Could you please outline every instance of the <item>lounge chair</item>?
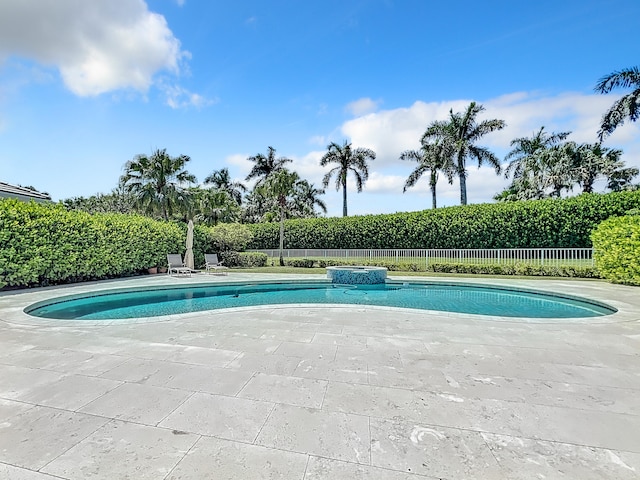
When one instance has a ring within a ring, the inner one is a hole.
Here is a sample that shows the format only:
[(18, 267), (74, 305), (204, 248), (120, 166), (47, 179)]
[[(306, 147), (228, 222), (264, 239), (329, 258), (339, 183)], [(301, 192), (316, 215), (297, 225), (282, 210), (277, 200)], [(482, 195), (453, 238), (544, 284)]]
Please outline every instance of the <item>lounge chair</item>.
[(178, 275), (186, 275), (191, 276), (191, 269), (184, 265), (181, 254), (167, 254), (168, 269), (167, 271), (169, 276), (174, 272)]
[(214, 273), (219, 271), (222, 274), (227, 275), (228, 267), (223, 265), (223, 261), (219, 261), (217, 254), (205, 254), (205, 271), (210, 274), (213, 269)]

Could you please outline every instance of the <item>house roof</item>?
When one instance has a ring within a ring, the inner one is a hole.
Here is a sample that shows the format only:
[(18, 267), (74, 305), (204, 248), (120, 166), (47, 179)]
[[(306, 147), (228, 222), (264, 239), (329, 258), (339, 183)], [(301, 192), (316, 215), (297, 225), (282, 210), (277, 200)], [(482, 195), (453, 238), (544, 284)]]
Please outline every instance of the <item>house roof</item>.
[(39, 192), (34, 191), (24, 187), (8, 184), (0, 181), (0, 198), (17, 198), (23, 200), (51, 201), (51, 197), (47, 194)]

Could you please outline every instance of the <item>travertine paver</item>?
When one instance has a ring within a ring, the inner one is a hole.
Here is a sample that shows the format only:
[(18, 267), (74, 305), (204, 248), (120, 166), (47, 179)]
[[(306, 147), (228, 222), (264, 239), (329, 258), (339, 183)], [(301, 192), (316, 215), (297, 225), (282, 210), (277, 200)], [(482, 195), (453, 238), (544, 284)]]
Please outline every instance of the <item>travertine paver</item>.
[(272, 403), (225, 396), (196, 393), (159, 424), (162, 427), (245, 442), (252, 443), (274, 407)]
[(190, 392), (148, 385), (125, 383), (107, 393), (80, 409), (81, 412), (112, 418), (150, 425), (156, 425), (190, 397)]
[(202, 437), (194, 447), (171, 473), (167, 480), (187, 480), (198, 479), (233, 480), (246, 479), (257, 480), (286, 479), (297, 480), (303, 478), (307, 461), (307, 455), (290, 452), (285, 452), (259, 446), (225, 440), (216, 438)]
[(268, 375), (260, 373), (254, 376), (238, 394), (239, 397), (298, 406), (314, 408), (321, 408), (328, 382), (324, 380), (317, 380), (276, 375)]
[(6, 419), (0, 426), (0, 462), (35, 470), (39, 469), (108, 422), (105, 418), (46, 407), (40, 407), (36, 406)]
[(511, 480), (534, 479), (627, 480), (640, 478), (640, 299), (639, 289), (594, 282), (549, 280), (479, 279), (478, 282), (588, 295), (618, 307), (619, 313), (598, 319), (552, 320), (519, 319), (366, 307), (288, 305), (110, 322), (34, 320), (21, 311), (28, 304), (53, 296), (115, 287), (284, 278), (279, 276), (231, 274), (227, 277), (197, 276), (177, 279), (165, 275), (0, 294), (0, 477), (18, 480), (145, 478), (173, 479), (278, 478), (297, 480), (405, 480), (425, 478)]
[(169, 472), (184, 456), (197, 440), (197, 435), (180, 434), (167, 430), (114, 420), (101, 428), (47, 465), (42, 471), (54, 475), (75, 480), (91, 479), (106, 480), (130, 478), (138, 480), (154, 480), (165, 477)]
[(261, 432), (256, 441), (257, 444), (278, 449), (317, 455), (334, 459), (350, 461), (355, 463), (370, 464), (370, 441), (368, 417), (285, 405), (277, 405)]

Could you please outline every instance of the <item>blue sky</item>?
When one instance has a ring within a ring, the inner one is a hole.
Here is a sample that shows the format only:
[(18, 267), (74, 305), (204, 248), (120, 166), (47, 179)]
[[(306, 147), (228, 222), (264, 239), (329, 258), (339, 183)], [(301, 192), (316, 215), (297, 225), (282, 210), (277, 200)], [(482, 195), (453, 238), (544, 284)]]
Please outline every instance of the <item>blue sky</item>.
[[(484, 118), (504, 118), (507, 128), (487, 136), (482, 143), (503, 158), (513, 137), (529, 136), (544, 125), (548, 131), (572, 131), (571, 140), (595, 143), (599, 119), (621, 92), (604, 96), (592, 92), (598, 79), (611, 71), (638, 65), (637, 20), (640, 16), (638, 0), (471, 1), (435, 2), (427, 0), (219, 1), (173, 0), (23, 0), (0, 2), (0, 181), (31, 186), (50, 193), (54, 200), (109, 192), (116, 186), (126, 160), (165, 147), (170, 155), (190, 155), (189, 171), (202, 180), (213, 171), (228, 167), (233, 177), (242, 181), (252, 165), (245, 158), (275, 147), (278, 154), (295, 160), (291, 168), (319, 187), (325, 170), (317, 164), (330, 141), (348, 141), (377, 152), (364, 191), (358, 195), (350, 183), (349, 214), (386, 213), (431, 208), (426, 176), (404, 195), (401, 188), (414, 165), (397, 159), (402, 151), (419, 147), (419, 139), (428, 124), (475, 101), (485, 105)], [(470, 203), (487, 202), (509, 183), (490, 169), (469, 164), (468, 193)], [(623, 149), (626, 164), (640, 167), (640, 124), (626, 124), (607, 139), (604, 145)], [(439, 180), (438, 197), (440, 206), (459, 204), (458, 185)], [(330, 186), (324, 197), (331, 217), (341, 215), (342, 196)]]

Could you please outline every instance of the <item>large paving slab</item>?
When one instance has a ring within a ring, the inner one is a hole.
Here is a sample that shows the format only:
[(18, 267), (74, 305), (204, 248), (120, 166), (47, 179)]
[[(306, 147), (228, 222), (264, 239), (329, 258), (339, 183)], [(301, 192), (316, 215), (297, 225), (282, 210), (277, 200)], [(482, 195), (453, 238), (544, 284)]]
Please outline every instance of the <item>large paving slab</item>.
[(185, 285), (217, 282), (319, 278), (298, 275), (278, 276), (231, 273), (227, 277), (198, 275), (183, 279), (162, 275), (0, 294), (0, 478), (20, 480), (146, 478), (169, 480), (199, 479), (278, 478), (297, 480), (528, 479), (632, 480), (640, 475), (640, 289), (590, 281), (499, 279), (465, 281), (584, 295), (614, 305), (619, 312), (603, 318), (570, 320), (509, 318), (361, 306), (313, 305), (266, 306), (117, 321), (58, 321), (32, 318), (21, 310), (31, 303), (56, 296), (125, 287)]

